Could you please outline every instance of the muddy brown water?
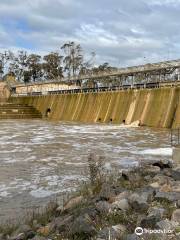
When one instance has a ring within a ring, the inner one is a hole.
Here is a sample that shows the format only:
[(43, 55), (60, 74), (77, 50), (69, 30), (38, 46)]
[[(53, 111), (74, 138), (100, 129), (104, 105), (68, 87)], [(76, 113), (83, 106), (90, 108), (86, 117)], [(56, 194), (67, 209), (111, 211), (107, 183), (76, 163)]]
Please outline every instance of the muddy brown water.
[(72, 123), (52, 122), (37, 120), (13, 120), (9, 121), (0, 121), (0, 222), (4, 221), (10, 218), (16, 218), (26, 213), (27, 209), (37, 208), (45, 204), (51, 199), (73, 190), (78, 186), (79, 182), (86, 179), (87, 160), (88, 154), (92, 152), (96, 154), (105, 156), (106, 162), (106, 168), (110, 170), (114, 169), (119, 170), (123, 167), (126, 168), (137, 164), (138, 160), (147, 161), (145, 160), (168, 159), (172, 159), (172, 150), (170, 144), (169, 131), (164, 129), (137, 128), (118, 125), (94, 124), (80, 124)]

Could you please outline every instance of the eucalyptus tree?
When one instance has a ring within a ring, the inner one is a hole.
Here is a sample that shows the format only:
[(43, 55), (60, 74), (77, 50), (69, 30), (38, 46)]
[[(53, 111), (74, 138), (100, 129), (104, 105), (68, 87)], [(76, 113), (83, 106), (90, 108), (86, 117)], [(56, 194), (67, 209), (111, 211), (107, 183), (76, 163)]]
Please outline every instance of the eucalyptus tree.
[(5, 73), (8, 72), (8, 67), (10, 63), (14, 57), (14, 54), (10, 51), (6, 51), (2, 53), (0, 53), (0, 77), (2, 78)]
[(13, 65), (15, 74), (18, 81), (24, 81), (24, 72), (27, 71), (28, 71), (28, 55), (26, 51), (20, 50), (22, 51), (18, 51), (18, 53), (16, 57), (14, 58)]
[(27, 59), (27, 65), (28, 69), (25, 74), (26, 75), (26, 79), (28, 79), (28, 77), (34, 81), (34, 82), (42, 76), (42, 69), (41, 60), (41, 56), (36, 54), (30, 54)]
[(44, 74), (44, 77), (49, 80), (58, 79), (62, 79), (63, 77), (63, 73), (62, 60), (63, 56), (56, 52), (52, 52), (43, 57), (44, 62), (43, 62), (42, 66)]
[(64, 66), (64, 71), (67, 72), (68, 77), (73, 77), (79, 75), (79, 73), (83, 64), (83, 53), (82, 48), (80, 44), (76, 44), (75, 42), (66, 42), (61, 48), (64, 52), (65, 56), (63, 60)]
[(94, 60), (96, 55), (95, 52), (91, 52), (91, 54), (90, 58), (86, 61), (82, 63), (79, 71), (79, 75), (91, 75), (92, 73), (92, 69), (94, 66)]

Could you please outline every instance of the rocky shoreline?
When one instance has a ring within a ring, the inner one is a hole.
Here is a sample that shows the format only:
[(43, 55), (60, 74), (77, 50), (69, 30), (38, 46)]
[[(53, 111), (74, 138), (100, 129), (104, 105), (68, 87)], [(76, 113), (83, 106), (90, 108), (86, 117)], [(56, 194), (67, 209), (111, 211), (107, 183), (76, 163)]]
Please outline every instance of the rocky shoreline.
[(111, 173), (109, 176), (104, 172), (102, 159), (92, 156), (88, 158), (89, 166), (89, 182), (83, 184), (77, 192), (62, 206), (58, 206), (57, 203), (52, 203), (41, 213), (34, 213), (32, 217), (22, 225), (21, 223), (14, 226), (0, 226), (0, 240), (22, 240), (31, 239), (36, 240), (55, 239), (59, 240), (72, 239), (89, 240), (87, 239), (108, 240), (126, 240), (151, 239), (153, 240), (180, 239), (180, 166), (173, 166), (172, 162), (165, 161), (161, 160), (154, 162), (144, 164), (140, 163), (139, 166), (132, 169), (122, 171), (116, 174)]

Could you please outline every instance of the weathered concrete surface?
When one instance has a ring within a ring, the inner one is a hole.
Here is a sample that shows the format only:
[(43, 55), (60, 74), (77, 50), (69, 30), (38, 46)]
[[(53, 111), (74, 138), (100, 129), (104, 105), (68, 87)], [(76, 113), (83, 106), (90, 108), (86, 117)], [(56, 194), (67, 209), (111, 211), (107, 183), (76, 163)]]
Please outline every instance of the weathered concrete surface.
[(180, 166), (180, 146), (176, 146), (178, 147), (174, 147), (173, 150), (173, 162), (176, 166)]
[(4, 102), (5, 103), (0, 103), (0, 120), (3, 119), (27, 119), (42, 118), (42, 116), (40, 112), (32, 106), (29, 106), (21, 104), (6, 103)]
[(110, 122), (119, 124), (125, 121), (128, 124), (136, 121), (140, 121), (142, 125), (153, 127), (166, 128), (176, 128), (180, 127), (180, 103), (179, 99), (180, 95), (180, 88), (176, 87), (172, 88), (167, 86), (167, 88), (155, 89), (125, 90), (113, 92), (85, 93), (41, 96), (15, 97), (10, 98), (10, 101), (16, 103), (21, 103), (31, 105), (38, 109), (44, 116), (48, 108), (52, 110), (49, 115), (49, 119), (54, 120), (84, 122), (88, 123), (99, 122), (106, 123)]
[(6, 83), (4, 82), (0, 82), (0, 102), (6, 102), (9, 97), (10, 97), (10, 91)]

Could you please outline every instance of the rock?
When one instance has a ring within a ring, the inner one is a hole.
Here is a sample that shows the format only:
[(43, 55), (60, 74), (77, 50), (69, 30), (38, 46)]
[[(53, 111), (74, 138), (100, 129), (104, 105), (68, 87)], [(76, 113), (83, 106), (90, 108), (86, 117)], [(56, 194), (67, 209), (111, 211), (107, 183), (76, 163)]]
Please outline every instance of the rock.
[(158, 190), (161, 192), (171, 192), (172, 190), (172, 188), (170, 184), (165, 184)]
[(20, 233), (19, 235), (14, 238), (14, 239), (19, 240), (25, 240), (26, 239), (26, 235), (24, 233)]
[(172, 178), (176, 181), (180, 181), (180, 170), (172, 170)]
[(83, 196), (77, 196), (79, 197), (75, 197), (69, 200), (65, 205), (63, 209), (64, 211), (67, 210), (71, 209), (75, 207), (80, 204), (83, 200)]
[(147, 228), (153, 229), (158, 221), (162, 220), (161, 219), (158, 215), (150, 215), (145, 218), (143, 219), (142, 220), (140, 225), (142, 226), (140, 227)]
[(37, 230), (38, 233), (44, 236), (48, 236), (50, 232), (50, 226), (44, 226), (46, 227), (42, 227)]
[(136, 193), (134, 193), (130, 196), (129, 201), (129, 202), (132, 208), (137, 211), (142, 212), (147, 211), (148, 207), (149, 207), (146, 199), (142, 197)]
[(150, 175), (152, 173), (156, 174), (160, 172), (160, 170), (161, 170), (159, 166), (149, 166), (147, 169), (147, 171)]
[(167, 211), (167, 210), (161, 207), (152, 207), (150, 208), (149, 208), (148, 212), (148, 216), (157, 216), (161, 219), (162, 218), (166, 215)]
[(67, 227), (70, 226), (73, 221), (73, 217), (70, 215), (67, 216), (66, 214), (66, 216), (58, 217), (53, 220), (49, 225), (49, 231), (52, 232), (56, 230), (57, 229), (60, 233), (64, 231), (66, 231)]
[(173, 213), (171, 219), (172, 221), (177, 222), (180, 224), (180, 209), (176, 209)]
[[(98, 212), (94, 205), (86, 207), (85, 207), (78, 210), (78, 215), (89, 215), (90, 218), (95, 219), (98, 214)], [(76, 215), (76, 212), (73, 213)]]
[(153, 177), (153, 182), (158, 182), (160, 186), (164, 185), (165, 184), (170, 184), (171, 183), (173, 179), (170, 177), (166, 176), (162, 174), (157, 174), (157, 175)]
[(129, 197), (131, 193), (132, 195), (132, 192), (130, 191), (124, 191), (120, 193), (116, 196), (109, 199), (110, 204), (111, 203), (122, 200), (123, 199), (125, 199)]
[(151, 180), (151, 176), (150, 175), (146, 175), (144, 178), (145, 181), (149, 182)]
[(141, 198), (148, 202), (154, 201), (153, 200), (156, 193), (156, 191), (150, 186), (147, 187), (144, 187), (138, 190), (137, 191), (137, 192)]
[(120, 224), (115, 226), (109, 227), (107, 227), (103, 229), (100, 231), (99, 232), (97, 236), (98, 239), (119, 239), (126, 231), (126, 227)]
[(96, 229), (93, 222), (92, 221), (90, 217), (86, 214), (85, 216), (80, 216), (76, 218), (71, 226), (69, 226), (69, 233), (71, 238), (76, 239), (77, 239), (78, 236), (81, 236), (81, 239), (85, 239), (83, 240), (89, 239), (97, 233)]
[(178, 192), (157, 192), (155, 196), (155, 199), (158, 200), (164, 200), (172, 202), (178, 201), (180, 198), (180, 193)]
[(148, 186), (152, 186), (151, 187), (156, 189), (160, 188), (160, 186), (158, 182), (154, 182), (152, 183)]
[(162, 171), (163, 175), (170, 177), (172, 176), (172, 169), (168, 168), (163, 169), (163, 173)]
[(170, 230), (171, 231), (172, 230), (173, 232), (176, 227), (177, 227), (178, 223), (173, 221), (169, 221), (168, 219), (164, 220), (163, 220), (157, 223), (156, 225), (157, 229), (159, 229), (169, 231)]
[(26, 225), (24, 225), (20, 226), (14, 233), (14, 236), (17, 236), (15, 237), (12, 238), (14, 239), (18, 238), (16, 237), (18, 236), (23, 237), (25, 234), (25, 239), (31, 239), (36, 235), (34, 231), (32, 230), (30, 226)]
[(174, 182), (172, 186), (172, 191), (175, 192), (180, 192), (180, 181), (174, 181)]
[(140, 238), (135, 234), (129, 234), (123, 239), (126, 240), (139, 240)]
[(31, 230), (31, 231), (26, 232), (25, 234), (27, 239), (31, 239), (37, 234), (35, 232)]
[(122, 172), (122, 179), (127, 180), (125, 181), (136, 182), (141, 182), (142, 178), (140, 174), (134, 171), (131, 171), (125, 170), (123, 171)]
[(116, 209), (119, 209), (125, 211), (129, 209), (130, 207), (127, 199), (124, 199), (117, 201), (113, 203), (112, 202), (111, 211), (112, 211)]
[(157, 166), (161, 168), (159, 169), (172, 168), (173, 164), (172, 161), (166, 160), (161, 160), (157, 161), (152, 164), (153, 166)]
[(96, 210), (100, 212), (101, 214), (105, 214), (109, 213), (109, 212), (111, 208), (111, 204), (106, 201), (99, 201), (99, 202), (95, 204), (96, 208)]

